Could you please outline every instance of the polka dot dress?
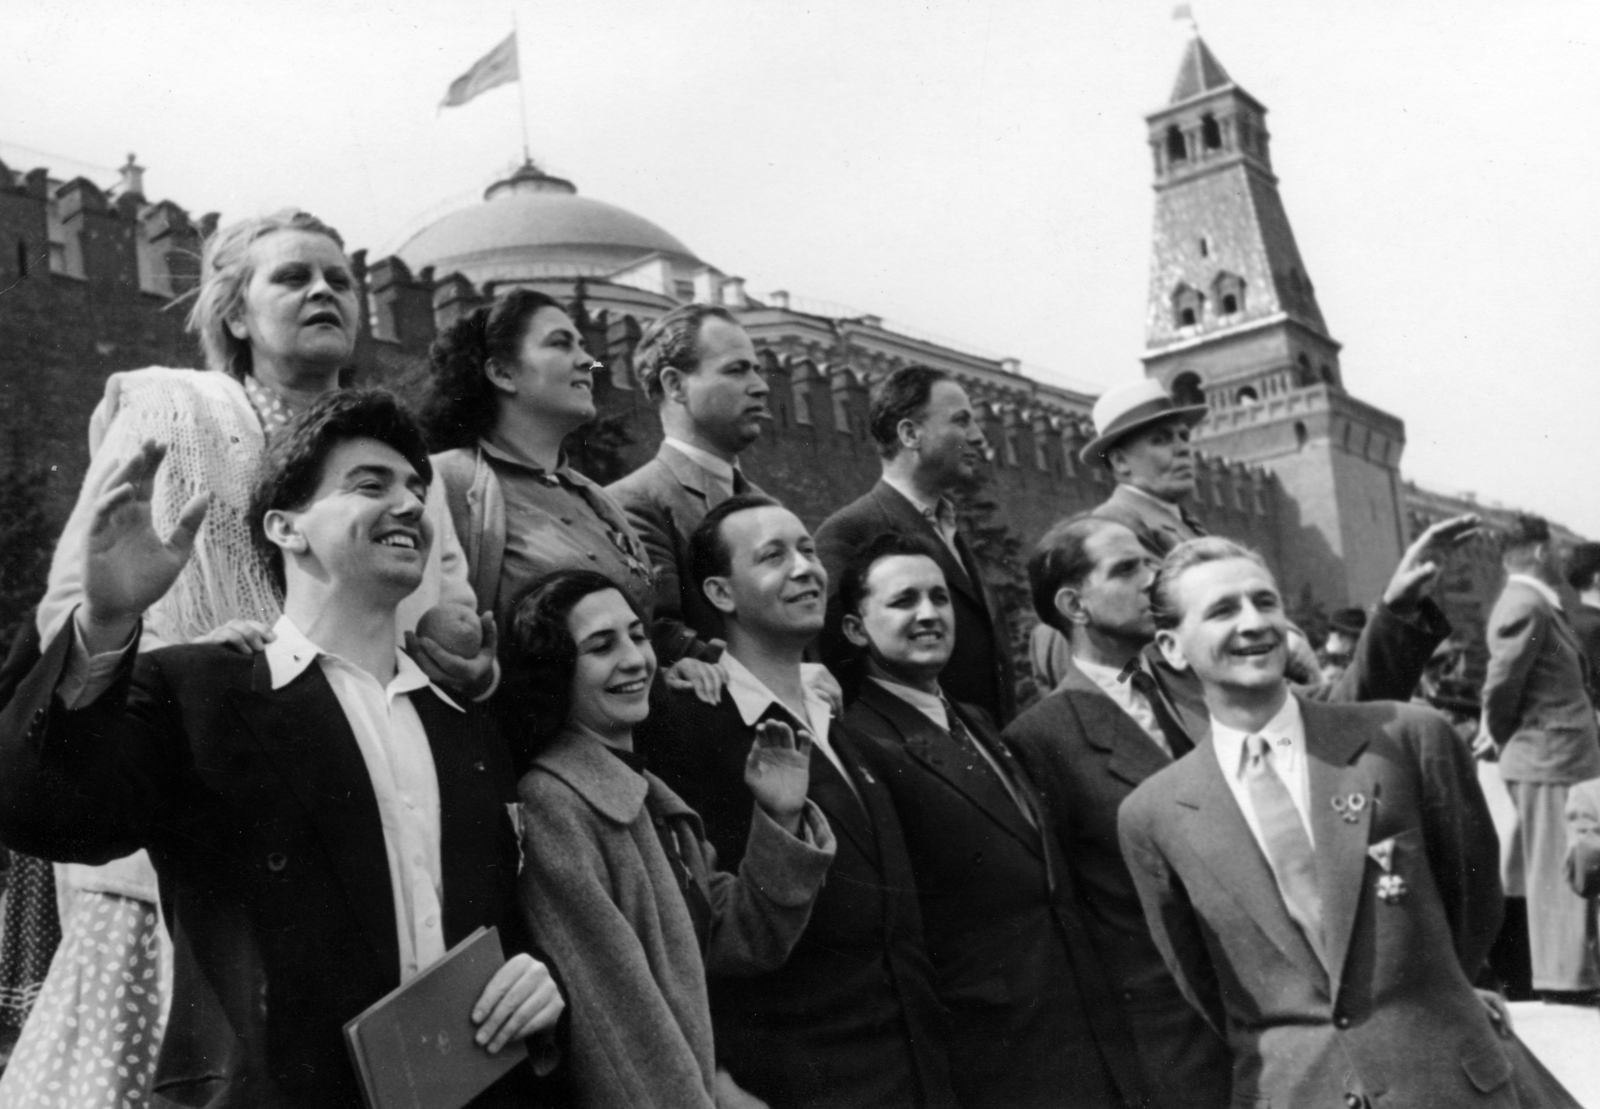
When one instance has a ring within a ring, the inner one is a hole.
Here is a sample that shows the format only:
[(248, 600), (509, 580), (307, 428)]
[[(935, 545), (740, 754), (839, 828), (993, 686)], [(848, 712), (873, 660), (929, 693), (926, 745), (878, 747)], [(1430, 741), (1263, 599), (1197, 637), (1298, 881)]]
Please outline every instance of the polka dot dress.
[(16, 1029), (22, 1028), (37, 998), (61, 938), (54, 869), (50, 862), (12, 852), (3, 922), (0, 926), (0, 1026)]
[(10, 1109), (126, 1109), (147, 1105), (166, 1017), (161, 999), (170, 988), (170, 957), (154, 907), (147, 902), (100, 892), (73, 891), (68, 894), (62, 941), (47, 981), (0, 1082), (0, 1105)]

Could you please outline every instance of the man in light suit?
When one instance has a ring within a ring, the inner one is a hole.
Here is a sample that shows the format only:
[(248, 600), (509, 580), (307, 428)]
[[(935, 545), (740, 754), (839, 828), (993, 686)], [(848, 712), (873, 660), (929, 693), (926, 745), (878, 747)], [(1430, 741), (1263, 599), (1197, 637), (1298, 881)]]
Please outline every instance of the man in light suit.
[(708, 641), (723, 638), (722, 617), (692, 585), (689, 572), (689, 541), (708, 511), (734, 494), (762, 492), (741, 471), (737, 455), (759, 438), (763, 421), (771, 419), (766, 400), (769, 390), (748, 335), (724, 308), (691, 303), (666, 314), (648, 326), (633, 354), (633, 373), (646, 395), (657, 402), (665, 438), (654, 459), (606, 488), (621, 506), (647, 548), (657, 575), (657, 603), (652, 638), (659, 657), (668, 662), (686, 656), (711, 660), (719, 653)]
[[(1209, 721), (1203, 694), (1190, 671), (1178, 673), (1148, 657), (1155, 630), (1148, 594), (1157, 563), (1129, 529), (1114, 521), (1085, 515), (1062, 522), (1045, 534), (1028, 562), (1030, 582), (1040, 619), (1061, 630), (1073, 649), (1061, 682), (1051, 694), (1012, 723), (1005, 735), (1046, 795), (1091, 935), (1102, 958), (1137, 1045), (1156, 1105), (1166, 1109), (1224, 1106), (1231, 1092), (1231, 1059), (1224, 1042), (1185, 1001), (1151, 937), (1115, 833), (1118, 808), (1139, 784), (1190, 751)], [(1438, 524), (1408, 550), (1353, 657), (1345, 682), (1304, 692), (1313, 697), (1351, 700), (1405, 697), (1448, 627), (1441, 611), (1420, 594), (1437, 574), (1438, 554), (1471, 532), (1475, 520), (1465, 518)]]
[[(265, 651), (250, 656), (219, 644), (170, 647), (136, 657), (141, 612), (168, 589), (187, 559), (206, 507), (204, 493), (192, 500), (165, 542), (151, 528), (150, 495), (164, 451), (151, 443), (129, 460), (95, 509), (85, 566), (86, 601), (49, 645), (0, 716), (0, 834), (8, 844), (60, 861), (100, 862), (144, 847), (154, 861), (175, 950), (173, 1006), (153, 1085), (156, 1104), (345, 1107), (360, 1101), (341, 1026), (482, 925), (497, 925), (512, 955), (469, 1014), (490, 1051), (554, 1024), (564, 1004), (547, 968), (523, 951), (515, 894), (518, 849), (505, 806), (517, 796), (508, 755), (484, 709), (452, 699), (396, 648), (395, 607), (420, 584), (432, 537), (422, 500), (431, 470), (420, 431), (388, 393), (343, 392), (326, 396), (274, 440), (250, 516), (286, 586), (284, 612)], [(527, 1105), (526, 1075), (513, 1074), (484, 1093), (476, 1105)]]
[(1150, 777), (1123, 803), (1119, 837), (1155, 941), (1185, 997), (1232, 1048), (1234, 1104), (1380, 1106), (1517, 1106), (1511, 1063), (1495, 1025), (1504, 1011), (1470, 985), (1499, 928), (1502, 899), (1495, 868), (1496, 839), (1468, 751), (1444, 720), (1430, 709), (1402, 704), (1325, 705), (1294, 696), (1285, 680), (1287, 623), (1276, 584), (1258, 555), (1227, 540), (1207, 538), (1180, 545), (1166, 558), (1155, 588), (1159, 646), (1174, 667), (1192, 669), (1202, 682), (1210, 729), (1192, 754)]
[(1600, 776), (1600, 746), (1594, 709), (1585, 690), (1586, 664), (1580, 642), (1566, 618), (1556, 591), (1555, 549), (1545, 520), (1519, 515), (1506, 538), (1503, 559), (1508, 579), (1486, 625), (1490, 655), (1482, 697), (1486, 730), (1500, 749), (1499, 766), (1519, 815), (1515, 844), (1524, 870), (1533, 986), (1550, 1000), (1590, 1003), (1600, 985), (1600, 968), (1589, 929), (1587, 904), (1567, 887), (1562, 867), (1566, 852), (1565, 809), (1569, 787)]
[(862, 741), (863, 761), (888, 788), (904, 828), (941, 1000), (950, 1014), (952, 1074), (965, 1109), (1029, 1106), (1143, 1106), (1147, 1079), (1081, 915), (1082, 910), (1047, 807), (983, 711), (951, 702), (940, 690), (939, 677), (952, 652), (952, 600), (930, 541), (889, 531), (864, 547), (845, 567), (839, 589), (845, 635), (866, 654), (866, 678), (844, 721)]
[[(949, 375), (929, 367), (914, 366), (898, 369), (880, 385), (870, 409), (870, 429), (882, 459), (882, 478), (869, 492), (829, 517), (817, 531), (818, 549), (833, 581), (853, 555), (885, 530), (920, 536), (935, 543), (940, 567), (950, 588), (955, 616), (955, 645), (940, 683), (953, 701), (979, 706), (1002, 727), (1016, 713), (1010, 635), (1006, 620), (967, 541), (958, 528), (951, 493), (972, 480), (988, 446), (964, 388)], [(822, 661), (836, 672), (860, 667), (859, 656), (840, 631), (842, 618), (835, 597), (820, 644)]]
[[(1202, 526), (1183, 506), (1196, 491), (1196, 462), (1190, 441), (1193, 428), (1210, 412), (1205, 404), (1179, 404), (1156, 379), (1147, 379), (1108, 390), (1097, 400), (1091, 413), (1097, 435), (1078, 452), (1082, 464), (1105, 467), (1117, 485), (1109, 498), (1092, 511), (1095, 516), (1115, 520), (1131, 530), (1157, 561), (1179, 543), (1207, 534)], [(1034, 629), (1030, 644), (1030, 661), (1041, 688), (1053, 688), (1064, 676), (1069, 652), (1065, 640), (1055, 628), (1043, 622)]]

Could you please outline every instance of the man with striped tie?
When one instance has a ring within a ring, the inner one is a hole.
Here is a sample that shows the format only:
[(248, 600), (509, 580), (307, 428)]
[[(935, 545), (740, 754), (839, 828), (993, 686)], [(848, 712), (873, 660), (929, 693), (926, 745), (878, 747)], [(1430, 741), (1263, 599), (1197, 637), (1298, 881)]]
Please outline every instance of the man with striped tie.
[(1193, 753), (1147, 779), (1120, 808), (1119, 837), (1157, 947), (1188, 1001), (1227, 1042), (1233, 1057), (1233, 1104), (1382, 1106), (1516, 1106), (1499, 999), (1477, 994), (1471, 984), (1497, 933), (1502, 908), (1496, 838), (1468, 751), (1441, 716), (1424, 707), (1398, 703), (1324, 704), (1294, 695), (1284, 678), (1288, 626), (1275, 580), (1256, 553), (1225, 539), (1203, 538), (1182, 544), (1166, 557), (1154, 588), (1158, 644), (1171, 666), (1193, 671), (1203, 687), (1210, 726)]

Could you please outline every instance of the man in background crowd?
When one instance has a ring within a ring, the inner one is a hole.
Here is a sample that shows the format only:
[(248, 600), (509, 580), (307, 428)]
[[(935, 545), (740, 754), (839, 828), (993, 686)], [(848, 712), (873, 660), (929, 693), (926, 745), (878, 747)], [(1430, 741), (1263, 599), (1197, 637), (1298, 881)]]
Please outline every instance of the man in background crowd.
[(1570, 615), (1571, 624), (1581, 643), (1589, 668), (1591, 701), (1600, 689), (1600, 543), (1589, 542), (1579, 544), (1570, 552), (1567, 563), (1567, 582), (1578, 595), (1578, 601)]
[(1322, 680), (1335, 683), (1349, 666), (1355, 645), (1367, 623), (1367, 613), (1357, 606), (1337, 609), (1330, 619), (1330, 626), (1319, 661)]

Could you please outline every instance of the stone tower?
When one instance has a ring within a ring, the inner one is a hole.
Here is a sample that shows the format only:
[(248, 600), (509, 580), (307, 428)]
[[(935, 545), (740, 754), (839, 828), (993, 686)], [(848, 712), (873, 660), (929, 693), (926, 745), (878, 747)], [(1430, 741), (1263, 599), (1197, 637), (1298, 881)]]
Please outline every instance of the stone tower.
[(1233, 81), (1198, 35), (1188, 44), (1169, 103), (1146, 118), (1154, 165), (1156, 199), (1144, 369), (1180, 398), (1208, 404), (1212, 411), (1195, 435), (1203, 452), (1271, 468), (1300, 512), (1281, 540), (1279, 575), (1291, 603), (1312, 597), (1329, 607), (1376, 602), (1402, 550), (1402, 491), (1398, 469), (1405, 438), (1403, 421), (1347, 394), (1339, 365), (1340, 344), (1328, 333), (1307, 268), (1301, 258), (1273, 173), (1265, 107)]

